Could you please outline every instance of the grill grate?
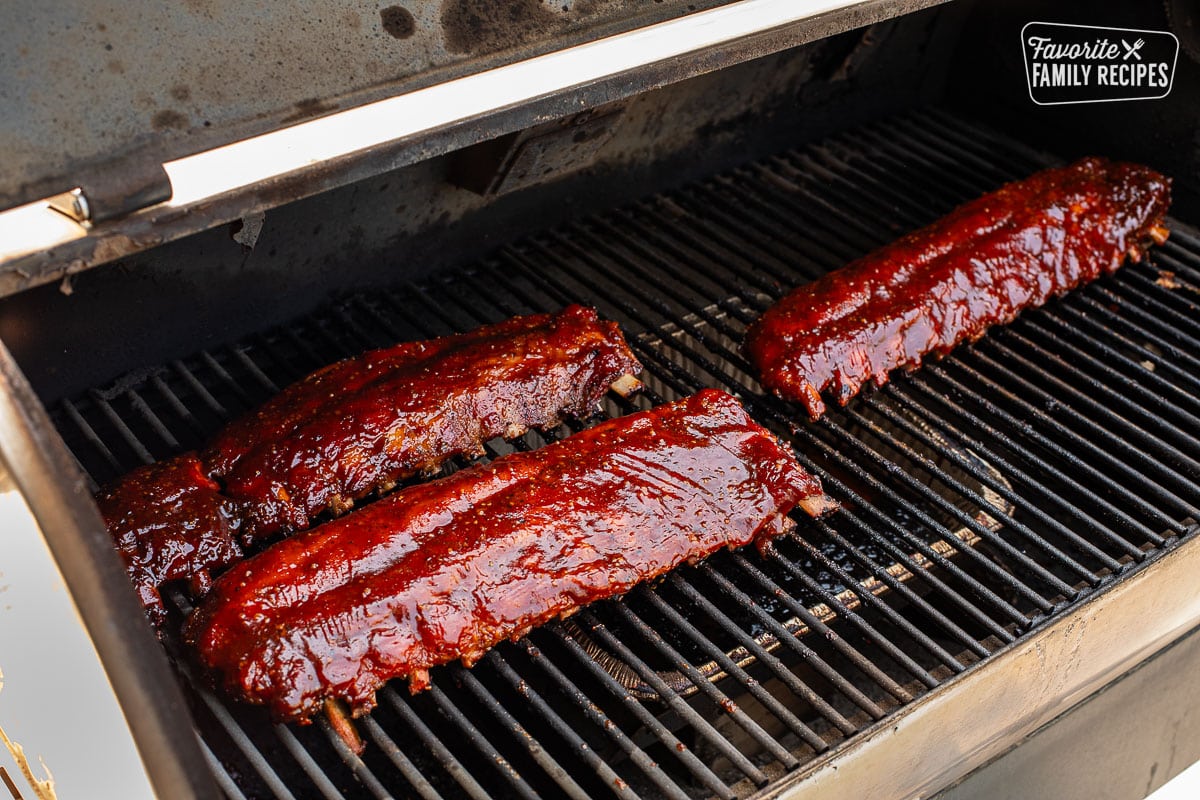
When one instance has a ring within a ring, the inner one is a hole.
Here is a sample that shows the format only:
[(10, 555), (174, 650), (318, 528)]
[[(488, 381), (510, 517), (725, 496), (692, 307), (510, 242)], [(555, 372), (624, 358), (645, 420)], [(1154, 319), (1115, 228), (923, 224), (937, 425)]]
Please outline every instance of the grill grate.
[[(725, 553), (498, 648), (470, 671), (456, 665), (434, 671), (432, 690), (412, 698), (397, 685), (382, 690), (378, 710), (357, 724), (369, 746), (360, 760), (323, 723), (305, 728), (273, 725), (258, 711), (224, 703), (177, 657), (213, 771), (228, 797), (746, 797), (965, 670), (1135, 565), (1164, 551), (1200, 516), (1200, 318), (1200, 234), (1174, 222), (1172, 239), (1143, 262), (1022, 318), (809, 424), (797, 410), (761, 392), (736, 347), (747, 324), (782, 293), (945, 213), (959, 203), (1047, 164), (1046, 157), (947, 113), (932, 111), (862, 128), (506, 247), (462, 273), (423, 285), (353, 295), (293, 325), (151, 369), (60, 404), (56, 422), (88, 473), (102, 483), (143, 462), (201, 445), (222, 424), (318, 366), (372, 347), (463, 330), (506, 317), (585, 301), (621, 323), (648, 372), (648, 393), (634, 402), (606, 399), (610, 416), (717, 385), (740, 393), (755, 418), (794, 441), (804, 463), (845, 507), (828, 521), (805, 521), (770, 554)], [(490, 448), (492, 454), (533, 447), (571, 432), (563, 429)]]

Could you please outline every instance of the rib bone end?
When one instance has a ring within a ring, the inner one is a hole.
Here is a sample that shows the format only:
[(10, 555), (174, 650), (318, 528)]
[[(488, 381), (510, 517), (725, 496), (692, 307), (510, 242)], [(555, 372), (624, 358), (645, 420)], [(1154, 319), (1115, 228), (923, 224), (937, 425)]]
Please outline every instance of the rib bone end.
[(798, 503), (799, 507), (805, 511), (808, 515), (814, 518), (819, 518), (839, 509), (840, 505), (837, 501), (823, 493), (814, 495), (801, 499)]
[(629, 374), (624, 374), (611, 384), (611, 389), (623, 398), (627, 398), (642, 390), (644, 387), (642, 382), (637, 378)]
[(332, 729), (355, 755), (361, 755), (365, 749), (365, 745), (343, 705), (337, 699), (327, 698), (324, 704), (324, 711)]

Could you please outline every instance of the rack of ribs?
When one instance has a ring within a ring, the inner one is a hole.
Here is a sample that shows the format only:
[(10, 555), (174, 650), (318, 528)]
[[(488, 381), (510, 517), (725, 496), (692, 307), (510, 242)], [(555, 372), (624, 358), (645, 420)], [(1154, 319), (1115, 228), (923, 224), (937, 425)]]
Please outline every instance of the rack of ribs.
[(1048, 169), (967, 203), (944, 218), (788, 294), (752, 324), (745, 337), (744, 351), (760, 372), (762, 383), (782, 398), (803, 404), (814, 421), (827, 410), (820, 393), (828, 389), (843, 406), (870, 380), (882, 386), (893, 368), (916, 369), (927, 354), (944, 355), (961, 342), (977, 340), (990, 326), (1011, 322), (1020, 312), (1118, 269), (1127, 256), (1137, 262), (1150, 242), (1162, 244), (1168, 234), (1163, 222), (1170, 200), (1170, 181), (1147, 167), (1088, 157), (1067, 167)]
[(823, 494), (819, 481), (800, 468), (791, 449), (753, 421), (735, 398), (711, 388), (676, 402), (608, 421), (532, 452), (517, 452), (427, 483), (407, 487), (367, 507), (276, 544), (225, 573), (185, 625), (185, 638), (206, 668), (223, 677), (229, 691), (251, 703), (265, 705), (277, 719), (303, 722), (331, 701), (346, 701), (357, 715), (373, 708), (376, 690), (390, 679), (406, 677), (413, 692), (429, 687), (429, 669), (457, 659), (470, 666), (502, 640), (518, 638), (542, 623), (569, 615), (587, 603), (620, 595), (684, 562), (695, 562), (723, 548), (766, 543), (795, 524), (785, 516), (797, 506), (816, 517), (837, 506)]
[(571, 306), (558, 313), (518, 317), (462, 334), (381, 349), (325, 367), (288, 388), (254, 412), (230, 424), (205, 450), (139, 468), (96, 496), (99, 507), (150, 618), (160, 624), (165, 615), (158, 590), (167, 582), (186, 581), (197, 597), (211, 584), (211, 573), (242, 559), (245, 549), (308, 526), (322, 513), (343, 514), (368, 494), (391, 490), (400, 479), (434, 471), (452, 456), (481, 454), (484, 441), (497, 437), (515, 438), (530, 428), (554, 427), (564, 415), (583, 417), (594, 412), (607, 389), (629, 394), (641, 386), (634, 376), (642, 370), (615, 323), (600, 320), (591, 308)]

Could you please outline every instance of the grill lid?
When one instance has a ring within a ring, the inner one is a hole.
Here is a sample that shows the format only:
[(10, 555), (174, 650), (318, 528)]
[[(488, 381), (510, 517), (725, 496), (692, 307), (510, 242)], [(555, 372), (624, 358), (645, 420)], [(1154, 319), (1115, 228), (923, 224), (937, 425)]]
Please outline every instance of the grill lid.
[[(229, 25), (217, 0), (164, 9), (120, 6), (103, 18), (88, 4), (70, 3), (49, 9), (21, 0), (9, 16), (20, 22), (0, 32), (0, 99), (12, 110), (0, 135), (0, 294), (42, 283), (176, 238), (456, 149), (782, 49), (937, 4), (945, 0), (761, 0), (635, 3), (630, 0), (509, 1), (514, 20), (495, 22), (492, 4), (470, 0), (423, 3), (421, 16), (400, 4), (369, 13), (329, 2), (318, 15), (277, 5)], [(73, 225), (45, 206), (49, 205), (84, 225)]]
[[(592, 2), (521, 0), (502, 13), (487, 0), (447, 0), (441, 3), (284, 2), (252, 7), (218, 0), (196, 0), (182, 4), (68, 2), (49, 4), (21, 0), (9, 6), (8, 23), (0, 31), (0, 94), (7, 112), (0, 138), (0, 209), (28, 202), (84, 185), (103, 202), (134, 204), (123, 164), (155, 165), (315, 117), (574, 44), (720, 5), (724, 0), (672, 0), (656, 3), (615, 0)], [(143, 193), (142, 204), (164, 200), (160, 193)], [(159, 187), (166, 185), (166, 176), (158, 171)]]

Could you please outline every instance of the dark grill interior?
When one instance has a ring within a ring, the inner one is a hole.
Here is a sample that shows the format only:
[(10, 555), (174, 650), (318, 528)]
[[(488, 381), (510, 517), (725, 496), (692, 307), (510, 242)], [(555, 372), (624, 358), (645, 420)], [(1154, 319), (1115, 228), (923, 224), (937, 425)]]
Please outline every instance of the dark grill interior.
[[(1173, 220), (1171, 241), (1148, 259), (1015, 322), (810, 424), (801, 411), (762, 394), (736, 347), (746, 325), (783, 292), (936, 218), (971, 197), (1051, 163), (1051, 158), (945, 112), (927, 111), (861, 128), (499, 249), (486, 260), (441, 280), (348, 296), (289, 326), (140, 372), (58, 405), (55, 421), (86, 470), (97, 482), (206, 441), (220, 425), (317, 367), (368, 348), (437, 335), (579, 301), (620, 322), (648, 371), (649, 392), (635, 403), (607, 401), (606, 413), (619, 414), (716, 385), (740, 394), (756, 419), (787, 438), (845, 508), (826, 522), (806, 520), (771, 553), (728, 552), (496, 649), (471, 671), (455, 665), (435, 671), (433, 690), (411, 698), (401, 683), (381, 692), (378, 710), (357, 724), (369, 746), (360, 761), (323, 723), (306, 728), (271, 725), (257, 710), (224, 703), (179, 659), (213, 770), (229, 797), (744, 797), (845, 741), (1196, 530), (1200, 504), (1200, 234)], [(548, 438), (531, 433), (514, 446), (536, 448)]]

